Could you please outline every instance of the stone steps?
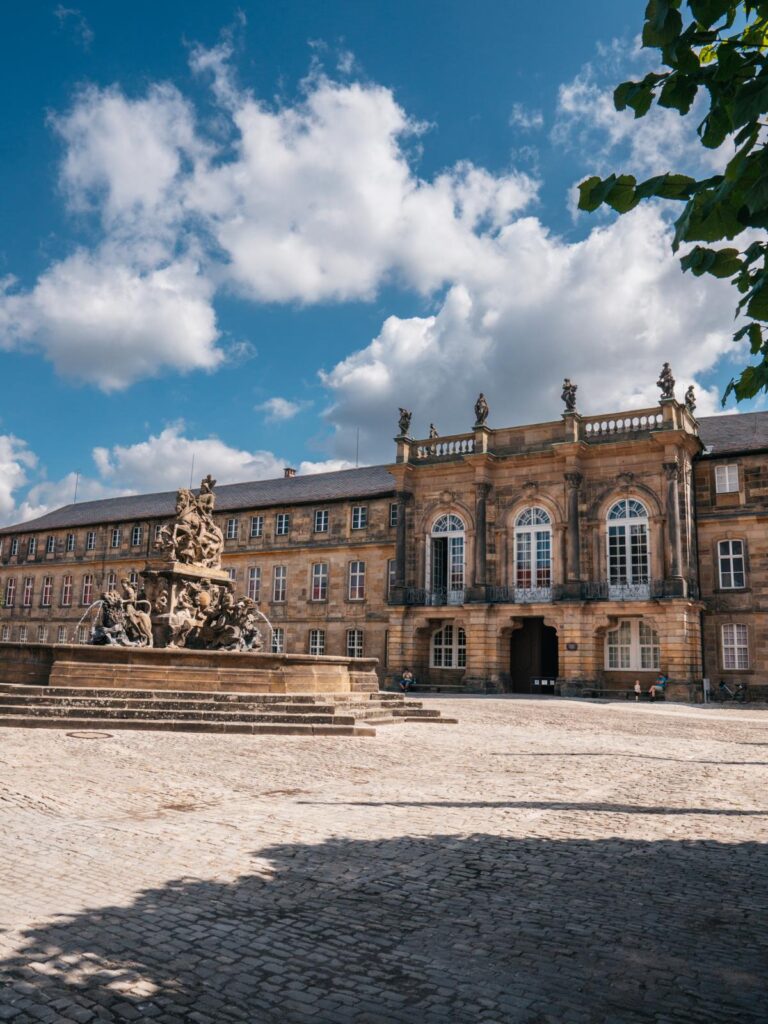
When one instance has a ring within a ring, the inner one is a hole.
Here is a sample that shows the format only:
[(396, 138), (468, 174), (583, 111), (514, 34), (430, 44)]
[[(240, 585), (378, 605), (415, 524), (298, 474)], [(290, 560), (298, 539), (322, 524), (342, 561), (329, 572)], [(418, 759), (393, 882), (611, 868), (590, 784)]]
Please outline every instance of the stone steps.
[(439, 711), (423, 708), (420, 702), (408, 700), (401, 694), (388, 693), (288, 694), (263, 694), (211, 691), (136, 690), (107, 687), (89, 688), (6, 684), (0, 684), (0, 727), (43, 727), (79, 730), (136, 728), (141, 729), (227, 733), (298, 735), (375, 735), (375, 726), (408, 722), (453, 722), (442, 718)]

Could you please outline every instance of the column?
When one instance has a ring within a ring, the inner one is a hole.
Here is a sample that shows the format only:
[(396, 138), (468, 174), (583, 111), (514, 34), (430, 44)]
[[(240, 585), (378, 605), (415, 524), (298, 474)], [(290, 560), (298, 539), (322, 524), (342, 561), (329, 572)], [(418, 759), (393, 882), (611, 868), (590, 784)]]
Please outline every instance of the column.
[(407, 528), (406, 518), (407, 502), (410, 495), (406, 492), (398, 492), (396, 496), (397, 502), (396, 552), (395, 581), (395, 588), (404, 588), (406, 584)]
[(680, 528), (679, 499), (679, 466), (677, 461), (663, 463), (667, 483), (666, 490), (666, 514), (667, 546), (669, 557), (668, 585), (665, 589), (670, 596), (684, 596), (684, 589), (682, 575), (682, 554)]
[(484, 482), (475, 483), (475, 528), (474, 561), (474, 577), (470, 595), (471, 601), (485, 602), (487, 598), (487, 500), (491, 485)]
[(580, 533), (579, 510), (580, 488), (584, 478), (580, 472), (572, 471), (564, 474), (567, 492), (566, 557), (566, 564), (564, 596), (578, 599), (581, 595)]

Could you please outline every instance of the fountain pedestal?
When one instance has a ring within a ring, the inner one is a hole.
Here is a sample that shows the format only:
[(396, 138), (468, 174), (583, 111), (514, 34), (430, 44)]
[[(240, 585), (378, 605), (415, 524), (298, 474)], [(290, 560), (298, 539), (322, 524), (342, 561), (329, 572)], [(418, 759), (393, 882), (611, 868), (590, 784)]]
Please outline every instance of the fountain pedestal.
[(154, 646), (160, 648), (176, 646), (173, 639), (183, 633), (184, 626), (193, 622), (196, 614), (200, 618), (217, 603), (223, 591), (232, 592), (232, 582), (225, 570), (164, 559), (148, 561), (145, 568), (141, 573), (145, 592), (152, 608), (151, 614)]

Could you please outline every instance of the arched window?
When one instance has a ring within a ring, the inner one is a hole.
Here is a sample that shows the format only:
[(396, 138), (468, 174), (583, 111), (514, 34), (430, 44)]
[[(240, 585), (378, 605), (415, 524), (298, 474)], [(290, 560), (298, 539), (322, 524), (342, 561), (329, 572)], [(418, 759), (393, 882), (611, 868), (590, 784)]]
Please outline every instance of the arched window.
[(447, 624), (433, 634), (431, 646), (431, 666), (435, 668), (465, 668), (467, 647), (466, 640), (466, 633), (463, 627), (456, 627), (452, 624)]
[(515, 525), (515, 600), (519, 602), (532, 601), (547, 601), (551, 599), (552, 569), (552, 533), (550, 516), (542, 507), (531, 507), (523, 510), (517, 517)]
[(658, 670), (660, 666), (660, 646), (658, 633), (650, 624), (641, 619), (622, 619), (616, 628), (606, 633), (606, 668), (610, 670)]
[(465, 572), (465, 525), (458, 515), (450, 513), (441, 516), (434, 522), (430, 535), (427, 539), (426, 586), (432, 604), (461, 604), (464, 600)]
[(644, 599), (650, 596), (649, 554), (648, 539), (648, 514), (646, 508), (638, 499), (624, 498), (612, 505), (608, 512), (608, 573), (609, 597), (616, 599)]

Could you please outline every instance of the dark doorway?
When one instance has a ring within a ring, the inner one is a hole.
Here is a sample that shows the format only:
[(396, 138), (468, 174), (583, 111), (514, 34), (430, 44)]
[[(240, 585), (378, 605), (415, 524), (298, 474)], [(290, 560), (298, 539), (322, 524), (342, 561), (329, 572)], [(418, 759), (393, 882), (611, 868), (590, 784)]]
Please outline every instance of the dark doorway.
[(555, 683), (558, 673), (558, 645), (556, 629), (545, 625), (542, 618), (526, 619), (523, 626), (512, 633), (511, 640), (511, 649), (510, 672), (512, 692), (529, 694), (550, 695), (554, 693)]

